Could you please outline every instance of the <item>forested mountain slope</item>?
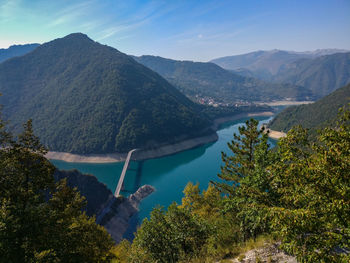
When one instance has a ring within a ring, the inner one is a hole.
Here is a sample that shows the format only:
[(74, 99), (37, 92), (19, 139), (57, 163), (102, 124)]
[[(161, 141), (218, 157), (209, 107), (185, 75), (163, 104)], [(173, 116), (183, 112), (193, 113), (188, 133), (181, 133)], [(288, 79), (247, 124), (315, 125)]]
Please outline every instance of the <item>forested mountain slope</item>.
[(313, 52), (293, 52), (277, 50), (267, 51), (259, 51), (241, 55), (228, 57), (219, 58), (211, 61), (237, 74), (248, 77), (252, 77), (276, 83), (282, 83), (296, 86), (308, 93), (311, 98), (318, 99), (347, 84), (350, 82), (350, 52), (345, 50), (331, 49), (317, 50)]
[(18, 130), (27, 119), (32, 118), (34, 130), (44, 144), (48, 146), (50, 150), (77, 153), (81, 154), (94, 153), (124, 152), (133, 148), (153, 146), (158, 143), (170, 143), (182, 139), (201, 135), (212, 131), (208, 128), (211, 124), (207, 117), (198, 112), (195, 105), (164, 79), (156, 73), (140, 64), (130, 57), (113, 48), (97, 43), (80, 33), (76, 33), (44, 44), (24, 56), (11, 59), (0, 64), (0, 91), (3, 95), (0, 99), (0, 104), (4, 105), (4, 116), (11, 121), (10, 125), (14, 131)]
[(340, 53), (318, 57), (314, 59), (301, 59), (284, 66), (274, 78), (274, 82), (279, 82), (288, 83), (304, 87), (310, 90), (315, 97), (320, 98), (345, 85), (350, 83), (350, 52), (346, 53)]
[(312, 51), (303, 52), (299, 52), (279, 50), (275, 49), (276, 50), (262, 51), (257, 51), (239, 55), (229, 56), (218, 58), (210, 61), (226, 69), (230, 70), (234, 70), (244, 75), (252, 76), (269, 81), (273, 80), (274, 76), (279, 73), (280, 69), (287, 65), (296, 61), (300, 59), (305, 58), (311, 59), (326, 55), (329, 55), (337, 53), (349, 52), (349, 51), (337, 49), (323, 49)]
[(274, 130), (282, 131), (286, 132), (296, 125), (301, 125), (305, 128), (316, 130), (317, 128), (321, 128), (334, 123), (338, 113), (338, 109), (344, 106), (347, 106), (350, 101), (350, 84), (337, 90), (325, 97), (312, 104), (296, 106), (292, 106), (287, 108), (277, 115), (271, 123), (270, 128)]
[(274, 84), (249, 77), (245, 77), (226, 70), (213, 63), (207, 63), (187, 61), (179, 61), (153, 56), (142, 56), (140, 57), (134, 57), (135, 60), (160, 74), (180, 90), (190, 97), (197, 95), (202, 96), (208, 96), (220, 101), (229, 102), (233, 102), (241, 100), (254, 101), (268, 101), (274, 99), (292, 98), (297, 100), (302, 99), (306, 99), (311, 95), (303, 88), (288, 84)]

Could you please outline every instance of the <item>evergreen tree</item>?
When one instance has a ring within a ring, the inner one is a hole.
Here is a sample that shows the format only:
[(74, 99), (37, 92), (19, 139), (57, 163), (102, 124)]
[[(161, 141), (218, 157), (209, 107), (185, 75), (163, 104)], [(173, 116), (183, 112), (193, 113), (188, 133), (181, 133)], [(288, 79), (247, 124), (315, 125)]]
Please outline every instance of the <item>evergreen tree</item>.
[(88, 218), (81, 210), (84, 205), (84, 200), (77, 191), (68, 187), (64, 181), (55, 183), (53, 175), (55, 168), (44, 156), (46, 150), (40, 143), (38, 139), (33, 133), (31, 120), (24, 125), (24, 132), (15, 139), (5, 130), (5, 124), (0, 120), (0, 205), (0, 262), (108, 262), (111, 258), (110, 250), (113, 245), (112, 239), (103, 227), (96, 225), (94, 218)]
[(221, 173), (217, 176), (227, 182), (219, 183), (221, 182), (213, 182), (222, 192), (228, 194), (232, 196), (235, 195), (236, 189), (239, 185), (241, 180), (253, 174), (254, 168), (254, 160), (255, 162), (254, 153), (256, 148), (262, 140), (262, 137), (266, 137), (263, 129), (258, 130), (258, 120), (251, 119), (246, 121), (246, 125), (239, 127), (239, 135), (233, 133), (234, 140), (228, 143), (228, 147), (233, 154), (229, 155), (223, 152), (221, 153), (224, 164), (221, 168)]
[(256, 236), (269, 230), (269, 219), (267, 215), (267, 205), (272, 203), (276, 200), (275, 193), (270, 185), (271, 181), (271, 176), (266, 169), (272, 162), (274, 158), (274, 153), (270, 150), (268, 142), (268, 136), (263, 129), (258, 129), (259, 121), (253, 119), (246, 121), (246, 126), (239, 127), (239, 135), (234, 134), (234, 140), (227, 144), (233, 155), (222, 153), (222, 159), (225, 165), (221, 169), (221, 173), (217, 176), (227, 182), (218, 182), (214, 183), (222, 192), (228, 194), (228, 198), (225, 200), (226, 204), (226, 211), (234, 214), (239, 225), (244, 240)]

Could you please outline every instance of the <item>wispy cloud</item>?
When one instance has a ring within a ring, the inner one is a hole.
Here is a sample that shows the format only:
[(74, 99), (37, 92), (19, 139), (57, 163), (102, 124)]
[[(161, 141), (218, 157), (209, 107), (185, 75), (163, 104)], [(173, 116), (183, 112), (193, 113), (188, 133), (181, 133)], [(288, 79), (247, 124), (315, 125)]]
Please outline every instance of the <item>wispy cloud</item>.
[(63, 9), (58, 12), (57, 13), (53, 19), (47, 26), (49, 27), (53, 27), (64, 24), (69, 23), (75, 20), (78, 21), (80, 20), (82, 16), (85, 16), (89, 14), (93, 9), (95, 2), (94, 0), (89, 0), (91, 1), (86, 1), (71, 5), (66, 8)]
[(7, 22), (13, 18), (16, 11), (18, 11), (20, 6), (21, 0), (5, 0), (1, 2), (0, 3), (0, 20), (3, 22)]
[[(165, 6), (164, 3), (156, 1), (151, 1), (150, 3), (143, 6), (138, 10), (137, 10), (130, 15), (126, 19), (115, 22), (110, 25), (105, 29), (101, 31), (100, 36), (96, 39), (99, 41), (109, 38), (121, 33), (129, 33), (142, 27), (148, 24), (172, 11), (176, 9), (176, 5), (170, 5)], [(125, 38), (118, 35), (118, 39)]]

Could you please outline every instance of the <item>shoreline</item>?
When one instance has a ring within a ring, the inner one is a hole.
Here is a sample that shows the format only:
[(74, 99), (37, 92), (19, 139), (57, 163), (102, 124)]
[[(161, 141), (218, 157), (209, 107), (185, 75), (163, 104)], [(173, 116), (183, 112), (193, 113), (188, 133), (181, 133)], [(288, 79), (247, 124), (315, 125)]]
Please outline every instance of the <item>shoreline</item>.
[(280, 101), (275, 101), (263, 103), (256, 103), (259, 105), (267, 105), (272, 107), (275, 106), (290, 106), (295, 105), (310, 104), (316, 102), (314, 101), (294, 101), (286, 100), (282, 100)]
[[(154, 149), (145, 150), (139, 151), (134, 153), (133, 160), (143, 160), (163, 157), (187, 150), (209, 143), (217, 141), (218, 137), (216, 132), (221, 124), (231, 121), (237, 120), (243, 118), (259, 116), (271, 116), (275, 113), (271, 112), (255, 112), (251, 113), (245, 113), (234, 115), (234, 116), (218, 118), (213, 121), (212, 129), (215, 131), (212, 134), (184, 140), (180, 142), (161, 146)], [(44, 156), (48, 159), (53, 160), (58, 160), (67, 162), (86, 163), (111, 163), (122, 162), (126, 160), (127, 153), (94, 154), (88, 154), (84, 155), (74, 154), (63, 152), (50, 151)]]
[(269, 138), (277, 140), (281, 138), (285, 137), (288, 135), (285, 132), (273, 130), (269, 128), (266, 127), (266, 125), (264, 125), (265, 129), (265, 132), (269, 131), (268, 137), (269, 135)]

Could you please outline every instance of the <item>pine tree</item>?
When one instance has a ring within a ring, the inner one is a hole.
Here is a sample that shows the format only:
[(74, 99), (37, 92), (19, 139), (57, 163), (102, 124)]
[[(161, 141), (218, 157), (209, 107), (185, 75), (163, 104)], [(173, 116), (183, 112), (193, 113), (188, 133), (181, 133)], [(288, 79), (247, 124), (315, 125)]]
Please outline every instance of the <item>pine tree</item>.
[(38, 138), (33, 134), (31, 119), (24, 126), (24, 132), (15, 139), (6, 131), (5, 123), (0, 120), (0, 140), (1, 145), (0, 154), (0, 262), (108, 262), (111, 258), (110, 250), (113, 245), (112, 239), (103, 227), (96, 225), (94, 218), (88, 218), (82, 211), (84, 200), (77, 191), (68, 187), (64, 181), (55, 183), (53, 175), (56, 168), (44, 157), (46, 150), (40, 143)]
[(227, 182), (214, 182), (217, 188), (227, 195), (225, 202), (225, 211), (231, 213), (236, 217), (236, 221), (239, 226), (244, 241), (251, 237), (255, 237), (259, 234), (269, 231), (269, 218), (266, 210), (268, 205), (275, 200), (275, 194), (270, 186), (271, 176), (266, 169), (272, 162), (274, 158), (274, 153), (270, 150), (268, 142), (268, 134), (264, 132), (264, 129), (258, 129), (259, 121), (252, 119), (247, 121), (245, 126), (239, 127), (239, 135), (234, 134), (234, 140), (227, 144), (232, 153), (231, 156), (222, 152), (222, 159), (225, 165), (221, 169), (221, 173), (217, 176)]
[(217, 176), (226, 182), (222, 183), (218, 182), (213, 182), (222, 192), (231, 195), (235, 195), (235, 191), (239, 184), (242, 179), (248, 177), (253, 174), (254, 170), (254, 165), (255, 157), (254, 155), (256, 147), (262, 142), (262, 138), (268, 136), (264, 133), (264, 129), (258, 129), (259, 121), (252, 119), (246, 121), (246, 125), (239, 127), (239, 135), (233, 133), (234, 140), (228, 143), (228, 146), (233, 155), (229, 155), (224, 152), (221, 153), (224, 164), (221, 168), (221, 173)]

